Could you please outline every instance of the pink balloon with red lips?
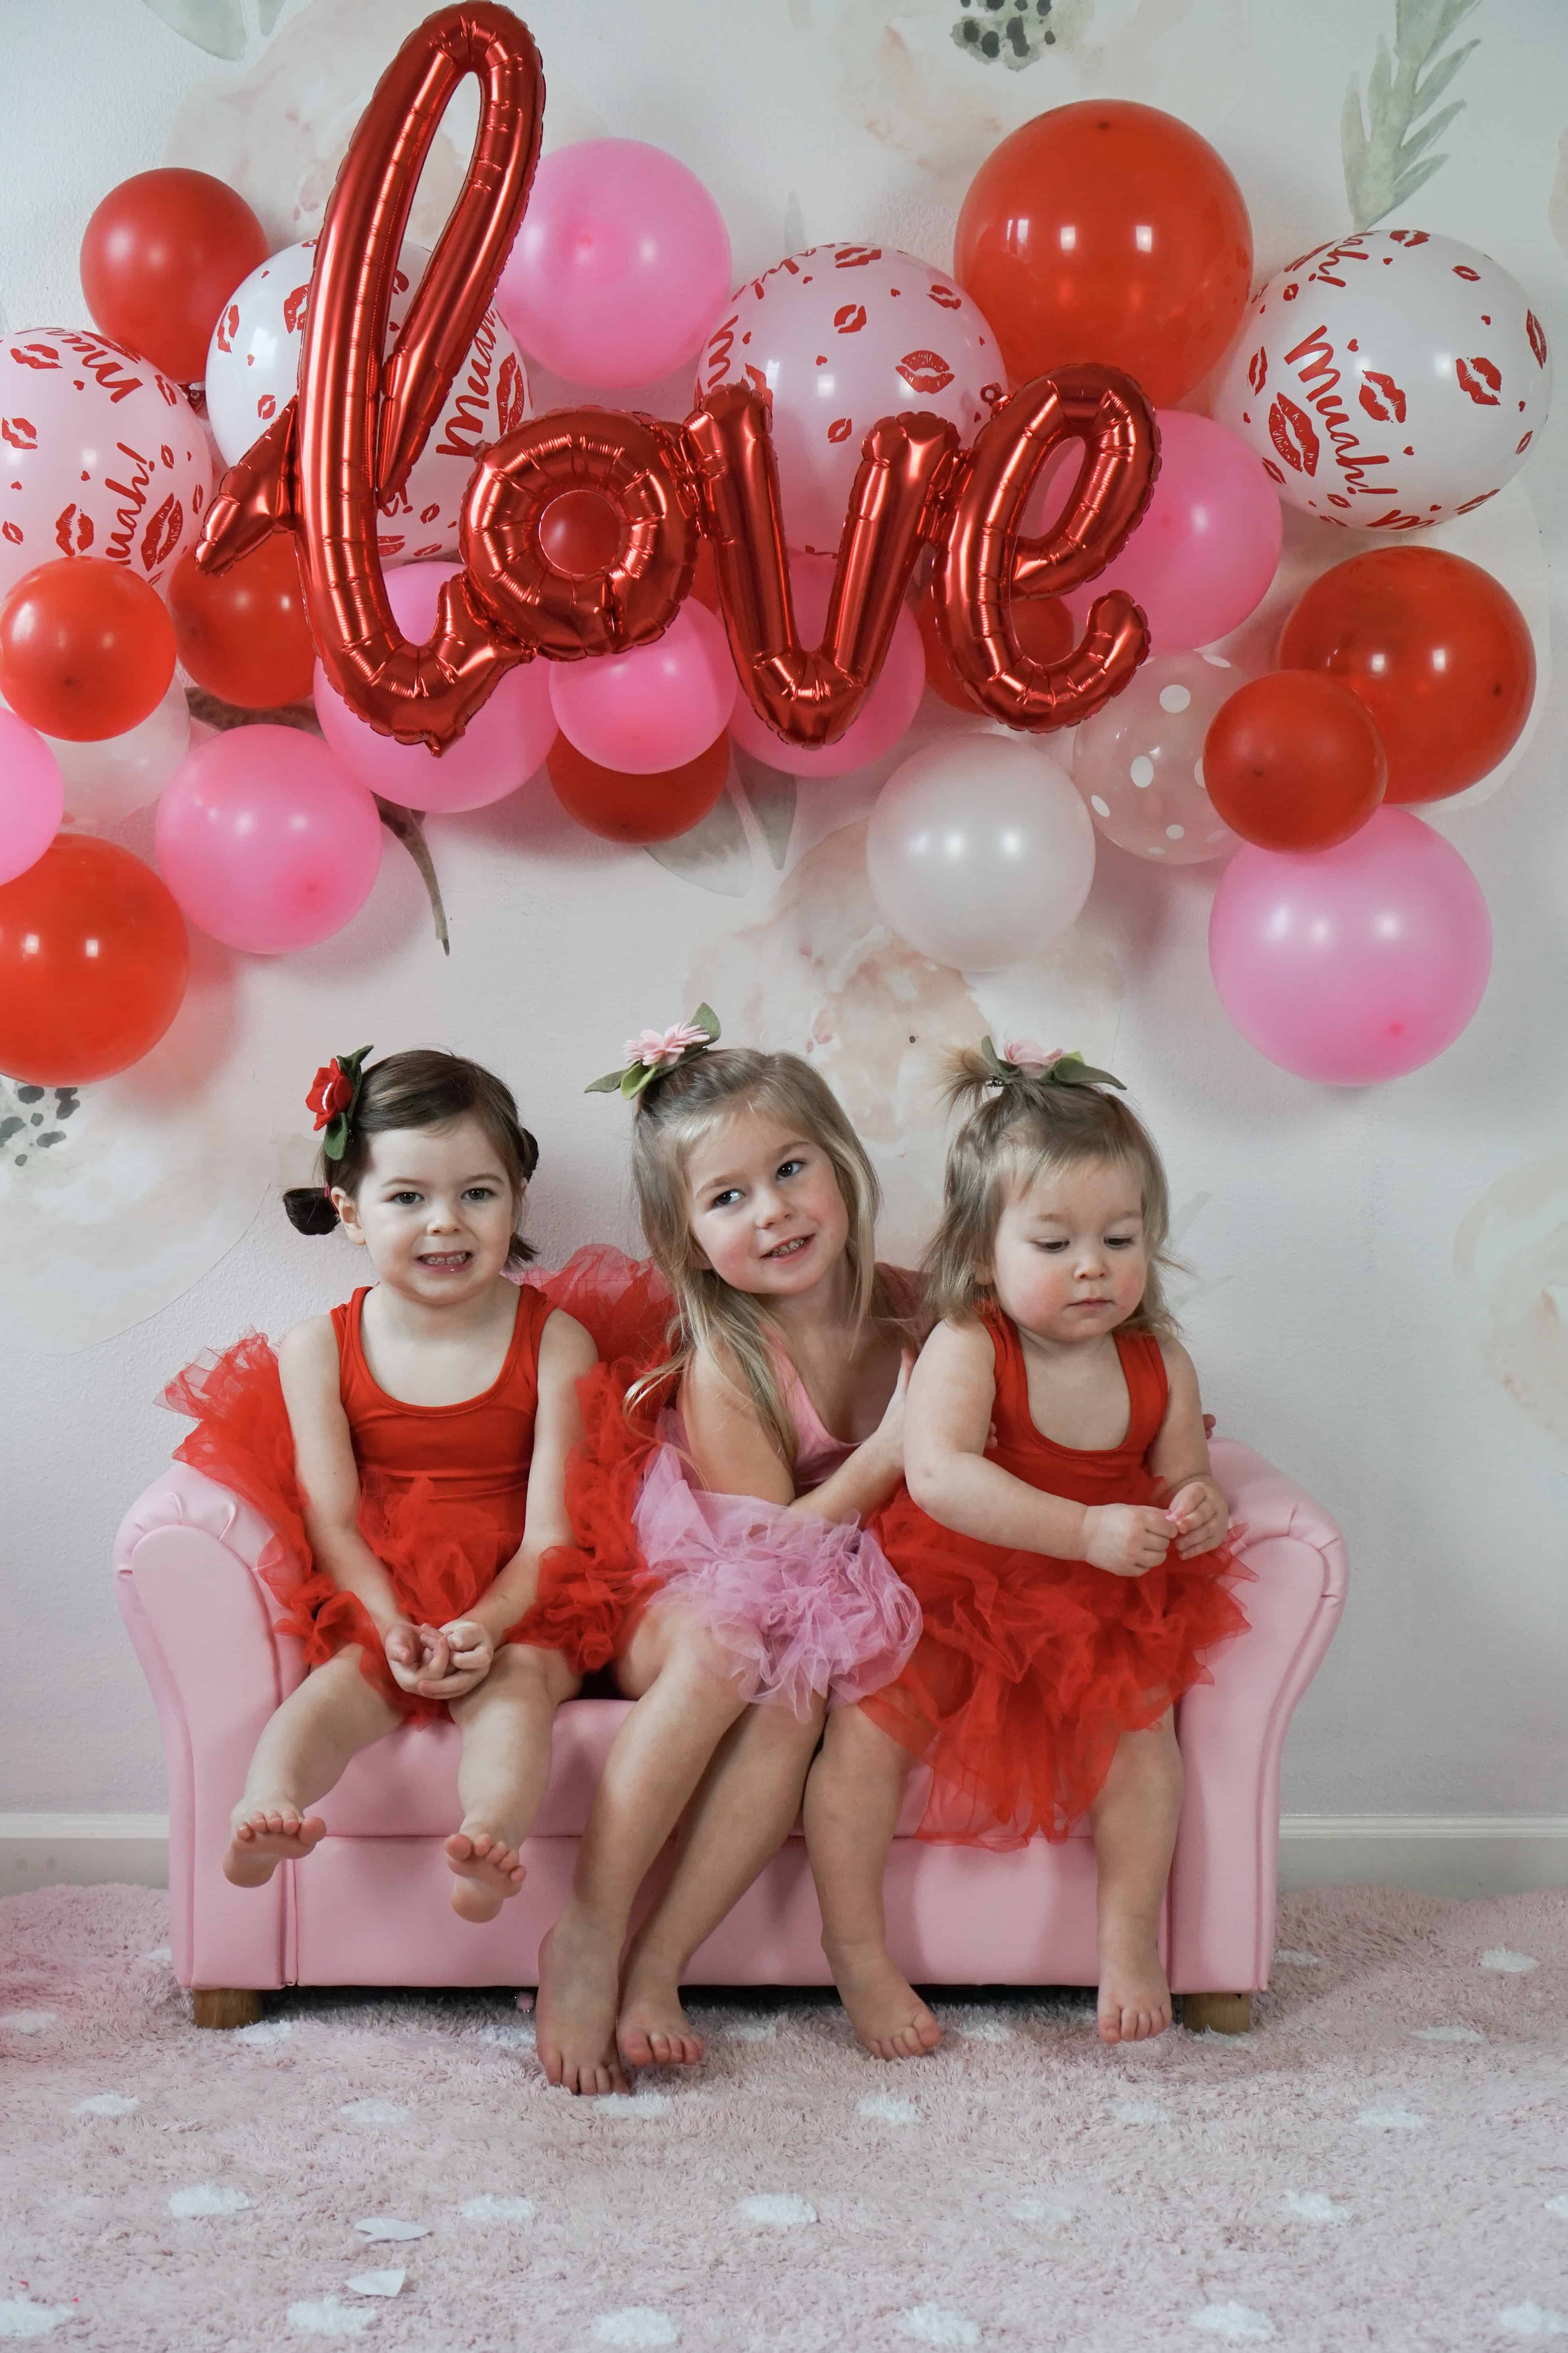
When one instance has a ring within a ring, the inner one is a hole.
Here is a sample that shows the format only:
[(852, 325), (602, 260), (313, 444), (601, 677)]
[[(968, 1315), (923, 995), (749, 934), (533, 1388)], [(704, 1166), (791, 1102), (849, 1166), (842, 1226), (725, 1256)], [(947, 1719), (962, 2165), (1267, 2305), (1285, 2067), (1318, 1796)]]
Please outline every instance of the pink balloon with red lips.
[(869, 245), (822, 245), (788, 258), (737, 290), (712, 331), (699, 365), (696, 397), (734, 380), (772, 395), (772, 433), (779, 468), (786, 539), (792, 551), (832, 554), (837, 550), (865, 435), (882, 417), (911, 410), (931, 411), (951, 421), (967, 446), (1007, 386), (996, 337), (978, 308), (948, 275), (907, 254)]
[(0, 333), (0, 599), (23, 575), (62, 556), (87, 554), (120, 563), (156, 587), (201, 529), (213, 474), (207, 437), (184, 392), (145, 360), (90, 330), (43, 328)]
[(1269, 280), (1248, 313), (1211, 404), (1215, 418), (1249, 443), (1284, 501), (1327, 522), (1394, 534), (1436, 523), (1483, 503), (1519, 470), (1539, 434), (1551, 403), (1552, 370), (1545, 332), (1518, 281), (1486, 254), (1457, 240), (1414, 228), (1352, 235), (1319, 248)]

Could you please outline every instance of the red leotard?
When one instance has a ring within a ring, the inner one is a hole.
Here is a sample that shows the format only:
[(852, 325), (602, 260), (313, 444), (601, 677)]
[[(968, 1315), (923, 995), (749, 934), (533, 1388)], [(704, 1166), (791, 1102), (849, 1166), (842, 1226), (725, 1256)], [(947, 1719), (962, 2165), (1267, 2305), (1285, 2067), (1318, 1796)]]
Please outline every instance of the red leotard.
[[(1082, 1563), (987, 1545), (941, 1525), (900, 1491), (872, 1523), (887, 1554), (921, 1604), (923, 1636), (901, 1676), (861, 1705), (884, 1731), (933, 1767), (931, 1793), (919, 1835), (932, 1840), (1014, 1847), (1037, 1833), (1064, 1839), (1098, 1794), (1122, 1733), (1152, 1725), (1185, 1688), (1208, 1678), (1204, 1654), (1245, 1629), (1247, 1620), (1230, 1588), (1248, 1576), (1226, 1544), (1186, 1561), (1173, 1547), (1163, 1566), (1129, 1578)], [(1016, 1328), (999, 1310), (983, 1312), (996, 1358), (994, 1426), (984, 1456), (1033, 1488), (1086, 1504), (1164, 1503), (1165, 1492), (1146, 1461), (1165, 1419), (1169, 1388), (1159, 1342), (1148, 1333), (1118, 1331), (1114, 1337), (1129, 1395), (1129, 1430), (1117, 1447), (1084, 1451), (1058, 1444), (1037, 1428), (1030, 1414), (1026, 1366)]]

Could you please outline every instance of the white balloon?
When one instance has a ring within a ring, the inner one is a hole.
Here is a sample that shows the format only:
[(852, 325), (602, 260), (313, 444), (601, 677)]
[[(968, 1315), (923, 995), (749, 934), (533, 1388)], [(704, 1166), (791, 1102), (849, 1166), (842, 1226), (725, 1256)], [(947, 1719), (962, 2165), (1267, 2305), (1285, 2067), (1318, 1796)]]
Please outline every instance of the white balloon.
[(877, 904), (890, 927), (932, 960), (970, 973), (1003, 969), (1040, 953), (1076, 920), (1088, 896), (1095, 864), (1095, 828), (1066, 770), (1035, 743), (985, 734), (949, 736), (916, 753), (890, 776), (872, 811), (867, 836), (867, 871)]
[(1248, 313), (1212, 403), (1213, 417), (1253, 447), (1285, 501), (1330, 522), (1396, 533), (1437, 522), (1489, 499), (1519, 470), (1549, 410), (1552, 377), (1545, 333), (1517, 280), (1483, 252), (1451, 238), (1403, 228), (1350, 236), (1320, 248), (1270, 280)]
[[(383, 564), (405, 563), (455, 554), (461, 505), (479, 455), (528, 417), (531, 400), (525, 362), (494, 310), (487, 311), (403, 493), (383, 508), (377, 546)], [(274, 254), (239, 285), (220, 317), (209, 346), (205, 385), (208, 419), (226, 463), (231, 465), (249, 448), (296, 392), (316, 241), (311, 238)], [(389, 352), (430, 257), (425, 248), (407, 241), (400, 250), (385, 347)]]
[(175, 681), (144, 721), (119, 736), (89, 743), (46, 737), (61, 770), (65, 789), (65, 827), (87, 833), (111, 827), (156, 801), (189, 750), (191, 725), (184, 687)]

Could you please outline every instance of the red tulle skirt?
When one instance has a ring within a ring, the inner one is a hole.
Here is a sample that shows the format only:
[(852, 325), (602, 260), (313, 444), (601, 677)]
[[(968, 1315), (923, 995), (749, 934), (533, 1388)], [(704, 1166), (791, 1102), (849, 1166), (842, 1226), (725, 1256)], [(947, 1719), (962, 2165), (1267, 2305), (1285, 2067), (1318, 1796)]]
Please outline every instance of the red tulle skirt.
[(1152, 1726), (1186, 1688), (1210, 1680), (1205, 1656), (1245, 1630), (1247, 1621), (1232, 1588), (1253, 1575), (1234, 1556), (1237, 1531), (1217, 1549), (1184, 1562), (1173, 1551), (1164, 1566), (1136, 1577), (1121, 1577), (1082, 1563), (987, 1546), (941, 1526), (900, 1491), (872, 1524), (887, 1554), (921, 1604), (924, 1630), (900, 1678), (861, 1704), (868, 1717), (932, 1771), (931, 1796), (917, 1835), (930, 1841), (1011, 1849), (1037, 1834), (1064, 1840), (1098, 1796), (1122, 1734)]
[[(319, 1666), (348, 1645), (360, 1645), (363, 1677), (406, 1719), (426, 1724), (447, 1717), (447, 1704), (400, 1690), (387, 1668), (378, 1631), (361, 1602), (315, 1565), (305, 1526), (291, 1434), (273, 1346), (262, 1335), (251, 1333), (217, 1356), (190, 1365), (168, 1386), (162, 1401), (196, 1422), (175, 1457), (244, 1498), (268, 1522), (273, 1533), (258, 1563), (258, 1571), (280, 1605), (279, 1630), (302, 1642), (308, 1667)], [(440, 1498), (429, 1479), (399, 1480), (362, 1472), (359, 1532), (388, 1574), (400, 1607), (415, 1623), (440, 1624), (468, 1613), (517, 1549), (522, 1535), (522, 1496), (481, 1503)], [(515, 1627), (501, 1639), (519, 1639)]]

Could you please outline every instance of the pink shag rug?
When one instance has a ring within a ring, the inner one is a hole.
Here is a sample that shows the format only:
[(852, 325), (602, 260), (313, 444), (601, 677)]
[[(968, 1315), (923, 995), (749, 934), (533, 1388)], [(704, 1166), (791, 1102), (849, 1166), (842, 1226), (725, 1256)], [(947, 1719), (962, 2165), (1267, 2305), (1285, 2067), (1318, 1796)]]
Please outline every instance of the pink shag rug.
[(114, 2353), (273, 2353), (304, 2340), (363, 2338), (387, 2353), (569, 2353), (613, 2345), (721, 2353), (904, 2353), (913, 2345), (1105, 2353), (1271, 2342), (1286, 2353), (1489, 2353), (1568, 2334), (1568, 1893), (1461, 1905), (1363, 1888), (1286, 1899), (1275, 1983), (1246, 2039), (1172, 2032), (1151, 2046), (1104, 2051), (1081, 1995), (938, 2000), (949, 2040), (931, 2061), (883, 2068), (858, 2053), (837, 2009), (809, 1996), (696, 2005), (712, 2041), (709, 2063), (693, 2075), (647, 2074), (632, 2098), (580, 2103), (546, 2088), (533, 2063), (531, 2026), (508, 1996), (296, 1993), (237, 2034), (195, 2031), (169, 1969), (162, 1895), (111, 1887), (44, 1890), (0, 1903), (0, 2081), (4, 2081), (0, 2336)]

